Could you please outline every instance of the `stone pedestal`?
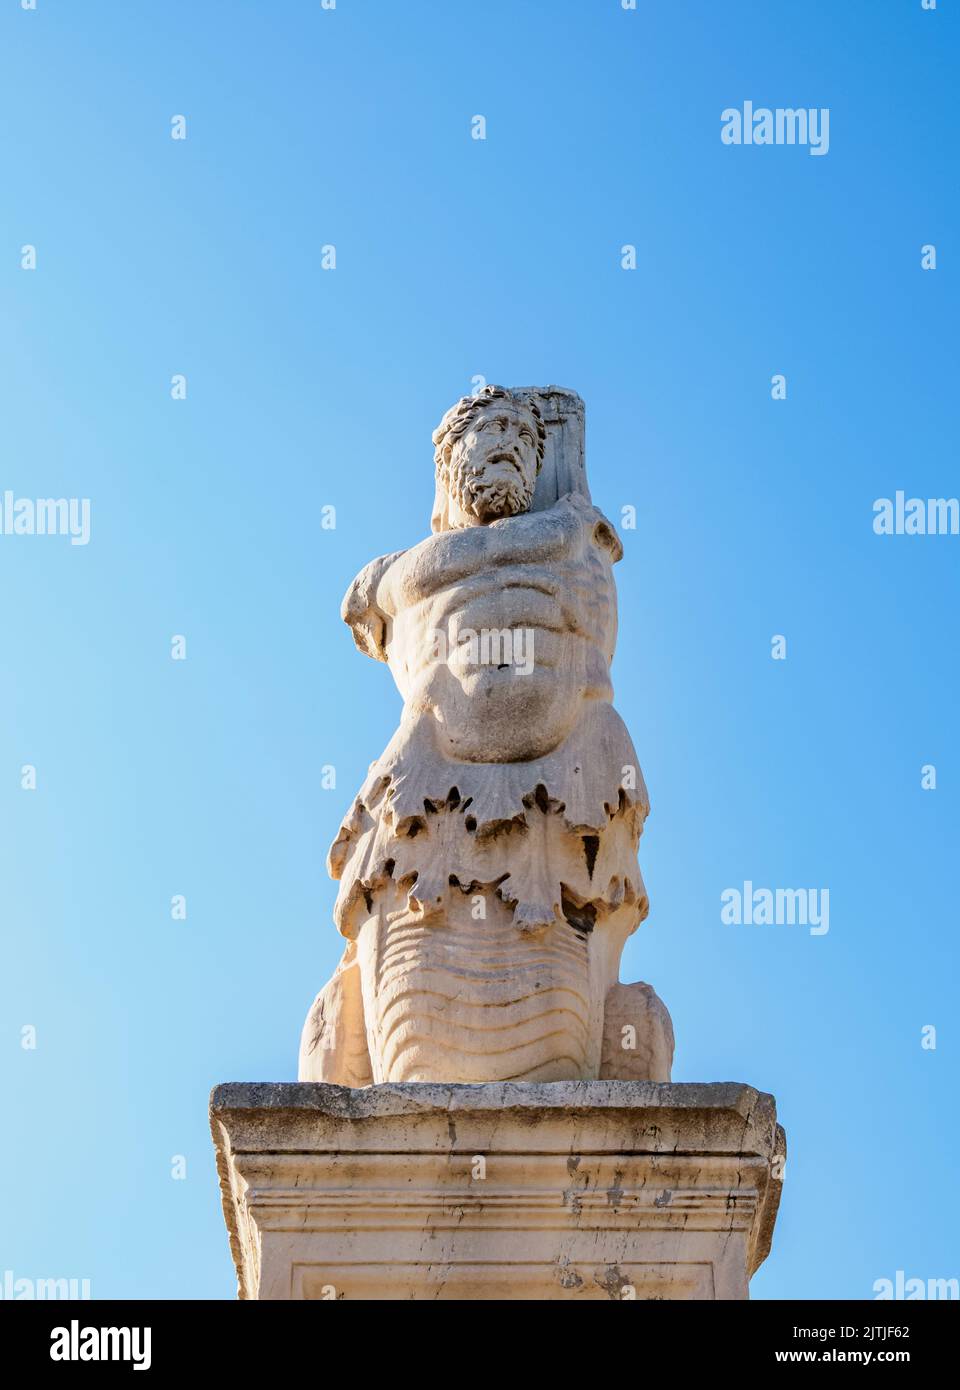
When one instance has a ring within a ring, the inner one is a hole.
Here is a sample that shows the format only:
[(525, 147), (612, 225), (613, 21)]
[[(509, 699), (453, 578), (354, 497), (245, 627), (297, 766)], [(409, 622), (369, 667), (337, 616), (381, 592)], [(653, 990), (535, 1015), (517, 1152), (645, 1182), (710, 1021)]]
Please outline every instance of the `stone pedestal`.
[(241, 1299), (746, 1299), (749, 1278), (769, 1252), (782, 1181), (785, 1144), (772, 1097), (743, 1084), (666, 1084), (615, 1081), (469, 1084), (386, 1084), (357, 1089), (317, 1083), (227, 1084), (213, 1090), (211, 1120), (224, 1206)]

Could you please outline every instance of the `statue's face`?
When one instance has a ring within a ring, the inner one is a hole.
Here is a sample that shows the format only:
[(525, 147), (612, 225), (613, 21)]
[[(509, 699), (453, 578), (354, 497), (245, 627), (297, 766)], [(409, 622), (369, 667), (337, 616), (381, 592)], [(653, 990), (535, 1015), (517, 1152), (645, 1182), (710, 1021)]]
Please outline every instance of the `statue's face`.
[(526, 410), (510, 401), (494, 400), (477, 412), (465, 432), (453, 445), (448, 467), (448, 488), (465, 524), (484, 524), (502, 517), (515, 515), (528, 509), (533, 496), (538, 468), (536, 423)]

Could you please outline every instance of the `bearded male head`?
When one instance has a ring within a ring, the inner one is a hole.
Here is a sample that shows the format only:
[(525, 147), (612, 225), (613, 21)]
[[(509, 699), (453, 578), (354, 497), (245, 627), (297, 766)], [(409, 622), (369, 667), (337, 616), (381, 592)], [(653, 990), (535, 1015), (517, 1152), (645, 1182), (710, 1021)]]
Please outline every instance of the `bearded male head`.
[(538, 403), (532, 398), (492, 384), (483, 388), (477, 395), (461, 398), (445, 415), (433, 435), (438, 495), (431, 524), (434, 531), (486, 524), (528, 511), (543, 460), (546, 434)]

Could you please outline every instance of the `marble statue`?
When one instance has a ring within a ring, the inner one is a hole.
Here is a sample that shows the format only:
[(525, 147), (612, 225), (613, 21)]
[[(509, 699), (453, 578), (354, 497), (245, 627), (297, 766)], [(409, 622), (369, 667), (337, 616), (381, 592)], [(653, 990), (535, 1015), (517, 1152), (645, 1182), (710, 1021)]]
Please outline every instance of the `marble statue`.
[(404, 702), (399, 727), (362, 786), (329, 854), (329, 872), (340, 884), (334, 919), (347, 944), (338, 969), (311, 1007), (302, 1033), (299, 1078), (359, 1087), (381, 1082), (563, 1081), (580, 1079), (669, 1080), (674, 1043), (669, 1015), (650, 985), (618, 983), (624, 941), (647, 916), (648, 902), (636, 855), (649, 801), (631, 738), (613, 706), (610, 669), (618, 629), (613, 568), (623, 551), (614, 527), (590, 501), (583, 464), (582, 401), (559, 388), (516, 389), (489, 386), (452, 406), (434, 432), (436, 484), (431, 536), (413, 547), (371, 561), (351, 584), (341, 610), (360, 651), (388, 665)]

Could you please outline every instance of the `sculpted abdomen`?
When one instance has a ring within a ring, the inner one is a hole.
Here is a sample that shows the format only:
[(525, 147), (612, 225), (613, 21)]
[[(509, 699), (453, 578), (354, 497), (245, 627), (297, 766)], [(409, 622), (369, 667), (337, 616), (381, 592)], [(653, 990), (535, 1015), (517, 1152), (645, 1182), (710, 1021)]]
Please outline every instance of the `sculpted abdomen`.
[(569, 733), (577, 719), (586, 690), (585, 638), (575, 630), (575, 621), (555, 592), (514, 579), (506, 587), (489, 583), (489, 576), (484, 584), (458, 586), (423, 603), (417, 617), (415, 642), (410, 622), (398, 634), (403, 649), (421, 654), (405, 695), (409, 714), (426, 713), (436, 719), (438, 743), (449, 755), (472, 762), (525, 761), (552, 751)]
[[(554, 750), (573, 729), (582, 701), (582, 687), (575, 672), (569, 671), (559, 680), (556, 671), (537, 666), (525, 677), (513, 667), (482, 666), (459, 678), (449, 668), (437, 670), (428, 684), (429, 695), (439, 727), (437, 740), (448, 755), (472, 763), (525, 762), (543, 756)], [(470, 721), (478, 708), (483, 710), (482, 726)]]
[(495, 587), (474, 595), (461, 595), (445, 605), (438, 625), (442, 630), (469, 636), (470, 632), (536, 629), (560, 634), (570, 629), (571, 625), (556, 594), (539, 589), (517, 586)]
[[(566, 534), (567, 563), (555, 566), (509, 564), (464, 576), (461, 557), (456, 555), (458, 581), (425, 593), (396, 618), (387, 655), (411, 715), (426, 714), (436, 719), (438, 744), (451, 756), (473, 762), (527, 761), (553, 751), (569, 734), (581, 712), (584, 698), (610, 698), (606, 651), (609, 615), (613, 612), (612, 584), (601, 566), (582, 561), (570, 533)], [(411, 569), (423, 572), (422, 558), (404, 557), (400, 576), (392, 576), (391, 588), (411, 593)]]

